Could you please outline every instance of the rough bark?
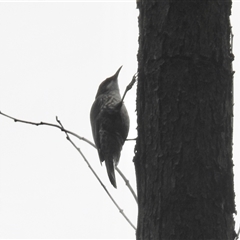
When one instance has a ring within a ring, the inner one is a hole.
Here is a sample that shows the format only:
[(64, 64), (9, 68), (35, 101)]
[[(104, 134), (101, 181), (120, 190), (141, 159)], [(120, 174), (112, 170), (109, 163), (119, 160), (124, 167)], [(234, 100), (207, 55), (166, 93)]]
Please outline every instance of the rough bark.
[(150, 239), (207, 240), (214, 239), (231, 240), (235, 237), (233, 214), (235, 210), (233, 182), (232, 143), (233, 91), (232, 55), (230, 42), (231, 32), (229, 18), (231, 11), (231, 0), (222, 1), (198, 0), (186, 1), (182, 0), (174, 1), (165, 0), (157, 1), (141, 0), (138, 5), (140, 11), (139, 20), (140, 35), (139, 39), (138, 68), (139, 73), (137, 95), (138, 137), (136, 147), (135, 166), (136, 170), (139, 207), (137, 234), (137, 239), (146, 240)]

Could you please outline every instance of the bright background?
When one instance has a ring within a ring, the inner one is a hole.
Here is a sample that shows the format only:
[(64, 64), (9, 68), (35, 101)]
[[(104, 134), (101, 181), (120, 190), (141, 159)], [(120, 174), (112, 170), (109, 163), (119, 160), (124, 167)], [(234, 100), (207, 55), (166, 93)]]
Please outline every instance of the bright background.
[[(18, 118), (38, 122), (42, 121), (56, 123), (55, 118), (57, 115), (65, 127), (92, 141), (89, 112), (95, 97), (98, 86), (101, 81), (114, 74), (119, 67), (123, 65), (119, 78), (120, 89), (123, 92), (137, 70), (138, 28), (136, 3), (132, 1), (111, 2), (96, 1), (92, 2), (0, 2), (0, 111)], [(66, 139), (65, 134), (57, 129), (45, 126), (38, 127), (14, 122), (0, 115), (0, 238), (56, 238), (135, 239), (135, 233), (113, 204), (78, 153)], [(104, 164), (101, 168), (96, 150), (84, 142), (72, 138), (84, 153), (108, 189), (132, 222), (136, 225), (137, 215), (136, 202), (117, 173), (117, 191), (112, 187), (108, 179)], [(240, 166), (238, 161), (240, 154), (239, 145), (240, 99), (237, 93), (240, 89), (238, 67), (239, 65), (240, 51), (239, 47), (240, 35), (238, 24), (240, 8), (240, 2), (233, 1), (232, 20), (234, 37), (235, 71), (235, 90), (234, 151), (236, 206), (240, 206), (239, 176)], [(136, 189), (134, 165), (132, 161), (135, 142), (125, 142), (119, 166)], [(135, 108), (136, 85), (127, 95), (125, 101), (131, 120), (130, 138), (136, 137), (136, 117)], [(239, 216), (235, 227), (239, 226)]]

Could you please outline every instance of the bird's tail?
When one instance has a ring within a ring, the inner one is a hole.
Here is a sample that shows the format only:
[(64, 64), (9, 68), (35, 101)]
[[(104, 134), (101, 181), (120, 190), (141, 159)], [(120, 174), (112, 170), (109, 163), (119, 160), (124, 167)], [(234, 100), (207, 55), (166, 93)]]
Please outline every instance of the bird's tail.
[(105, 160), (105, 163), (109, 179), (112, 185), (116, 188), (117, 188), (115, 176), (114, 164), (113, 159), (109, 159), (111, 160)]

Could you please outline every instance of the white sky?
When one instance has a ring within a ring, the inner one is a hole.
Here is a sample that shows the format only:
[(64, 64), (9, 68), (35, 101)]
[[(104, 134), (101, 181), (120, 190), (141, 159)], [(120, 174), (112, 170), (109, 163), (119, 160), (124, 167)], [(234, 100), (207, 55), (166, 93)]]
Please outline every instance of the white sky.
[[(138, 29), (137, 17), (138, 13), (134, 1), (110, 2), (95, 1), (95, 2), (81, 2), (15, 3), (0, 3), (0, 111), (21, 119), (38, 122), (42, 121), (55, 123), (55, 116), (59, 117), (65, 127), (92, 141), (89, 112), (100, 82), (115, 73), (118, 68), (123, 65), (118, 79), (122, 93), (137, 69)], [(43, 126), (38, 127), (14, 122), (0, 115), (0, 238), (58, 238), (135, 239), (135, 232), (118, 211), (88, 168), (79, 154), (66, 139), (64, 133), (54, 128)], [(106, 186), (124, 211), (136, 226), (137, 206), (121, 178), (117, 175), (117, 191), (112, 187), (107, 176), (105, 166), (100, 165), (96, 151), (87, 144), (73, 138), (84, 153)], [(237, 124), (240, 120), (240, 97), (235, 94), (234, 149), (236, 204), (240, 205), (240, 193), (238, 189), (240, 166), (238, 161), (240, 155), (239, 138), (237, 134), (240, 130)], [(135, 142), (125, 142), (119, 166), (135, 188), (135, 172), (132, 160)], [(234, 36), (235, 72), (235, 93), (240, 90), (238, 81), (240, 77), (237, 68), (239, 64), (240, 50), (237, 43), (240, 42), (240, 33), (237, 21), (237, 17), (240, 11), (240, 2), (234, 2), (232, 21)], [(127, 94), (125, 102), (130, 115), (131, 123), (129, 138), (136, 138), (135, 94), (136, 87)], [(237, 228), (240, 223), (237, 218)]]

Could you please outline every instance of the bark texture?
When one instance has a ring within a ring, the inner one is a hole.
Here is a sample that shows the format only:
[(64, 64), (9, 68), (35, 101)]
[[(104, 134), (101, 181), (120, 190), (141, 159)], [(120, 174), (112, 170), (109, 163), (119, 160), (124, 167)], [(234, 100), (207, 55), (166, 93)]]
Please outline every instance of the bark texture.
[(235, 210), (233, 182), (232, 143), (233, 91), (232, 53), (230, 44), (231, 30), (229, 19), (231, 11), (231, 0), (222, 1), (198, 0), (186, 1), (182, 0), (174, 1), (165, 0), (157, 1), (142, 0), (137, 4), (140, 11), (139, 20), (139, 30), (140, 30), (138, 59), (139, 63), (139, 75), (137, 95), (138, 134), (135, 161), (139, 207), (137, 234), (137, 239), (146, 240), (150, 239), (179, 240), (233, 240), (235, 236), (233, 214)]

